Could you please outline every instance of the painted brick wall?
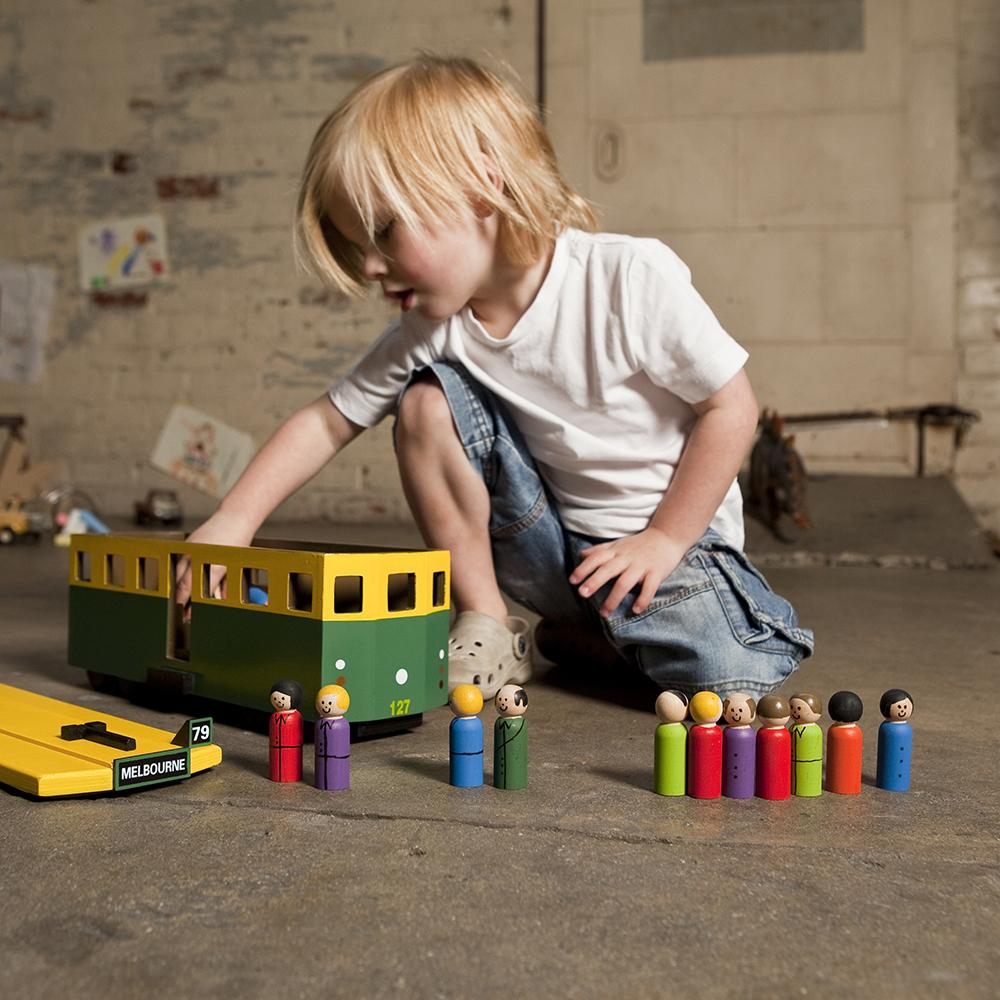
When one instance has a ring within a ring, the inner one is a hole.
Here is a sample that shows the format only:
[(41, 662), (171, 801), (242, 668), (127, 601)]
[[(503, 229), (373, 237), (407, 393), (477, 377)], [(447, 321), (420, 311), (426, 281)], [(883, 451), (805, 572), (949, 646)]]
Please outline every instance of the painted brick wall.
[[(27, 413), (33, 452), (68, 458), (72, 478), (110, 511), (123, 512), (147, 486), (170, 483), (146, 461), (172, 403), (189, 402), (263, 439), (285, 414), (322, 391), (381, 328), (389, 314), (379, 302), (346, 303), (294, 274), (290, 256), (290, 220), (302, 157), (317, 123), (358, 78), (421, 47), (506, 58), (530, 91), (534, 80), (534, 2), (217, 0), (187, 4), (172, 0), (5, 0), (0, 15), (0, 258), (51, 265), (60, 277), (44, 380), (35, 386), (0, 383), (0, 411)], [(1000, 530), (1000, 295), (997, 125), (1000, 0), (866, 0), (863, 50), (643, 61), (642, 0), (548, 0), (548, 119), (565, 171), (600, 207), (606, 228), (663, 237), (690, 262), (697, 283), (725, 323), (752, 351), (750, 370), (762, 402), (788, 412), (953, 401), (982, 410), (984, 418), (956, 458), (946, 432), (932, 436), (931, 471), (950, 471), (985, 524)], [(77, 291), (76, 230), (96, 218), (152, 211), (167, 218), (173, 280), (137, 304), (99, 304)], [(281, 516), (395, 520), (407, 517), (385, 424), (353, 447), (280, 511)], [(811, 469), (911, 473), (916, 449), (913, 429), (895, 425), (799, 433)], [(203, 516), (214, 502), (184, 489), (187, 510)]]
[[(382, 302), (347, 303), (295, 274), (290, 251), (292, 213), (302, 161), (318, 123), (359, 79), (422, 48), (508, 61), (528, 93), (534, 89), (535, 4), (529, 0), (378, 0), (213, 0), (185, 3), (174, 0), (4, 0), (0, 13), (0, 258), (52, 266), (59, 276), (44, 379), (36, 385), (0, 382), (0, 412), (26, 413), (31, 451), (38, 457), (65, 456), (72, 481), (92, 494), (107, 513), (124, 513), (150, 485), (174, 485), (146, 462), (172, 404), (186, 401), (264, 441), (281, 419), (320, 393), (382, 329), (391, 315)], [(130, 298), (111, 296), (99, 303), (77, 289), (77, 229), (97, 219), (159, 211), (166, 219), (172, 277), (170, 284)], [(279, 512), (283, 516), (362, 520), (406, 518), (386, 424), (352, 447)], [(203, 517), (215, 501), (183, 488), (187, 512)]]

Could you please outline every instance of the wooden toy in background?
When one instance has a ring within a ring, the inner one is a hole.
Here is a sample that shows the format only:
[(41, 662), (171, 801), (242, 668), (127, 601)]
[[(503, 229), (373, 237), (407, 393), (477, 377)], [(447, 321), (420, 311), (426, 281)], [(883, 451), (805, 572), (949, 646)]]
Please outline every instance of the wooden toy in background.
[(884, 720), (879, 726), (876, 783), (877, 787), (885, 790), (903, 792), (908, 791), (910, 786), (910, 769), (912, 746), (912, 728), (910, 722), (913, 710), (913, 699), (904, 689), (890, 689), (883, 694), (880, 700), (880, 710)]
[(728, 798), (743, 799), (754, 797), (755, 789), (756, 735), (752, 725), (756, 715), (756, 704), (754, 699), (746, 693), (739, 692), (728, 695), (723, 701), (722, 716), (727, 725), (723, 732), (723, 777), (722, 794)]
[[(69, 663), (86, 670), (93, 686), (105, 691), (144, 685), (153, 693), (162, 688), (268, 712), (267, 694), (277, 668), (311, 694), (327, 684), (340, 683), (352, 693), (348, 717), (354, 737), (410, 729), (421, 723), (424, 712), (447, 703), (450, 557), (448, 551), (396, 550), (365, 546), (261, 540), (251, 547), (208, 545), (165, 536), (109, 534), (73, 537), (69, 565)], [(186, 607), (176, 602), (176, 581), (187, 566), (191, 597)], [(316, 721), (312, 696), (301, 708), (306, 721)]]
[(508, 684), (500, 688), (494, 699), (495, 708), (499, 714), (494, 727), (494, 766), (493, 783), (496, 788), (510, 790), (526, 788), (528, 783), (528, 736), (524, 715), (527, 709), (528, 699), (525, 689), (516, 684)]
[(484, 769), (483, 765), (484, 749), (483, 726), (479, 714), (483, 708), (484, 702), (482, 692), (475, 684), (459, 684), (452, 691), (449, 698), (449, 704), (455, 716), (449, 727), (449, 779), (452, 786), (465, 788), (478, 787), (483, 784)]
[(175, 734), (0, 683), (0, 782), (37, 797), (59, 796), (136, 789), (185, 778), (222, 762), (222, 749), (213, 742), (212, 718), (189, 719)]
[(814, 797), (822, 794), (823, 734), (818, 722), (822, 714), (822, 703), (817, 696), (807, 693), (798, 693), (789, 698), (789, 711), (794, 724), (791, 731), (792, 743), (792, 793), (800, 797)]
[(800, 530), (812, 527), (806, 504), (806, 475), (801, 457), (794, 447), (795, 436), (783, 436), (784, 422), (776, 412), (764, 409), (760, 420), (761, 432), (751, 452), (748, 497), (748, 509), (769, 528), (779, 540), (790, 544), (794, 539), (788, 527), (789, 518)]
[(27, 419), (21, 414), (0, 415), (0, 428), (9, 432), (0, 451), (0, 502), (14, 496), (23, 499), (36, 497), (54, 485), (62, 475), (64, 463), (60, 461), (33, 462), (30, 458), (23, 430)]
[(350, 697), (345, 688), (334, 684), (321, 687), (316, 698), (316, 708), (318, 719), (315, 725), (314, 746), (315, 759), (314, 778), (315, 787), (325, 790), (342, 790), (350, 787), (350, 725), (344, 716), (350, 705)]
[(183, 521), (183, 510), (175, 490), (151, 488), (143, 499), (134, 501), (134, 518), (137, 525), (157, 524), (166, 527), (176, 527), (181, 525)]
[(722, 714), (722, 702), (718, 695), (709, 691), (699, 691), (690, 699), (689, 712), (693, 723), (688, 736), (688, 758), (687, 795), (701, 799), (716, 798), (721, 795), (722, 783), (722, 732), (717, 723)]
[(297, 782), (302, 778), (303, 720), (299, 709), (302, 698), (302, 688), (295, 680), (283, 679), (275, 683), (270, 689), (270, 700), (273, 710), (269, 725), (269, 778), (276, 782)]
[(687, 731), (683, 723), (688, 713), (688, 697), (680, 691), (665, 690), (656, 698), (655, 709), (660, 724), (656, 728), (654, 739), (654, 767), (653, 790), (658, 794), (666, 796), (683, 796), (686, 792), (686, 765)]
[(757, 702), (757, 714), (762, 726), (757, 732), (756, 761), (756, 796), (770, 800), (785, 800), (791, 795), (791, 735), (785, 727), (790, 717), (788, 704), (782, 696), (768, 693)]
[(859, 794), (861, 790), (863, 735), (861, 727), (857, 725), (863, 714), (863, 704), (861, 698), (854, 692), (843, 690), (832, 695), (827, 706), (832, 723), (827, 732), (826, 771), (826, 791), (848, 795)]

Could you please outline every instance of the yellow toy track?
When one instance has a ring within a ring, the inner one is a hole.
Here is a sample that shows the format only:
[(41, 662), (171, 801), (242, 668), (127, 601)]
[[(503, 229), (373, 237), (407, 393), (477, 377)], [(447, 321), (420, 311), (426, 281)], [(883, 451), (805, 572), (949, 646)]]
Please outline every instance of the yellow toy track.
[(212, 742), (212, 720), (208, 718), (188, 720), (176, 734), (5, 685), (0, 683), (0, 781), (32, 795), (43, 797), (114, 791), (178, 780), (221, 763), (222, 749)]

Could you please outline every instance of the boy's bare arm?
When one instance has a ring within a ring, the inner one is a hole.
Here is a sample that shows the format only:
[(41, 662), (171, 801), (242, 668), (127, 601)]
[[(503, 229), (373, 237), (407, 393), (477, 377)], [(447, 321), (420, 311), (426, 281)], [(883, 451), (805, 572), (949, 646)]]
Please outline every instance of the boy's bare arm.
[[(284, 422), (255, 456), (226, 496), (215, 513), (189, 536), (190, 541), (229, 545), (248, 545), (263, 522), (276, 507), (317, 474), (336, 454), (365, 428), (345, 418), (328, 397), (324, 395), (295, 413)], [(186, 603), (190, 590), (190, 577), (185, 564), (178, 576), (176, 601)], [(213, 589), (221, 582), (212, 580)]]
[(248, 544), (260, 526), (273, 510), (312, 478), (344, 447), (362, 431), (363, 427), (348, 420), (325, 394), (296, 413), (283, 423), (257, 454), (221, 503), (216, 516), (222, 515), (227, 523), (242, 532), (245, 540), (234, 544)]
[(569, 578), (586, 598), (614, 577), (618, 577), (600, 611), (605, 617), (611, 614), (633, 587), (641, 583), (640, 593), (632, 605), (634, 614), (646, 610), (662, 580), (666, 578), (707, 528), (736, 475), (750, 445), (757, 422), (757, 402), (745, 372), (741, 371), (713, 396), (693, 407), (698, 416), (670, 485), (645, 531), (584, 550), (584, 557)]

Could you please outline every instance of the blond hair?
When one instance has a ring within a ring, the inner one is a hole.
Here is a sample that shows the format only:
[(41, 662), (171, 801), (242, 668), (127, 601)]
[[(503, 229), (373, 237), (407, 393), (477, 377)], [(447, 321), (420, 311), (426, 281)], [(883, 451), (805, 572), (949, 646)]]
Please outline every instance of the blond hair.
[[(328, 207), (335, 191), (348, 198), (372, 242), (379, 227), (391, 217), (414, 229), (435, 221), (458, 221), (462, 206), (471, 200), (486, 204), (499, 214), (499, 250), (511, 265), (528, 265), (540, 257), (554, 237), (567, 227), (595, 230), (597, 224), (590, 206), (560, 176), (553, 148), (534, 110), (508, 83), (470, 59), (424, 56), (383, 71), (363, 83), (332, 112), (317, 131), (307, 157), (298, 198), (294, 238), (296, 259), (305, 269), (351, 295), (364, 289), (363, 252), (345, 239), (330, 222)], [(500, 174), (502, 190), (490, 179), (491, 166)]]

